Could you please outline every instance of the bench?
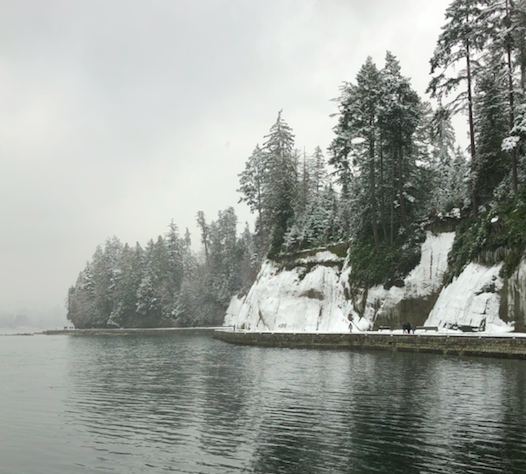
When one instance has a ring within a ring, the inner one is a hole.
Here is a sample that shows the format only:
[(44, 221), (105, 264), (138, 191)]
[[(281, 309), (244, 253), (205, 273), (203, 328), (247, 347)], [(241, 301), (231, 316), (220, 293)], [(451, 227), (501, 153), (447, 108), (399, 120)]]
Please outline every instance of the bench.
[(384, 330), (391, 330), (393, 329), (389, 326), (379, 326), (378, 329), (379, 331)]
[(462, 325), (458, 326), (458, 329), (463, 332), (479, 332), (479, 327), (475, 326), (465, 325)]

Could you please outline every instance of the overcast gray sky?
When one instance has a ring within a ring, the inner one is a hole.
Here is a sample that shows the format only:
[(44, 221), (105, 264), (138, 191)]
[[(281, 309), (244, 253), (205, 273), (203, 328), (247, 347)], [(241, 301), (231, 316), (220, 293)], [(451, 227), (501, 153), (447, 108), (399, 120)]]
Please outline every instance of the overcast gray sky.
[(279, 109), (295, 133), (297, 146), (310, 152), (319, 144), (325, 151), (331, 140), (336, 104), (329, 100), (338, 96), (341, 81), (351, 81), (369, 54), (381, 68), (386, 50), (390, 50), (400, 59), (403, 72), (423, 96), (428, 81), (429, 63), (449, 0), (140, 0), (0, 0), (0, 309), (61, 307), (68, 289), (97, 246), (113, 235), (130, 244), (163, 234), (172, 218), (183, 232), (188, 226), (196, 243), (195, 215), (200, 209), (212, 220), (220, 209), (233, 205), (242, 222), (250, 218), (246, 206), (237, 204), (238, 175), (248, 157), (276, 119)]

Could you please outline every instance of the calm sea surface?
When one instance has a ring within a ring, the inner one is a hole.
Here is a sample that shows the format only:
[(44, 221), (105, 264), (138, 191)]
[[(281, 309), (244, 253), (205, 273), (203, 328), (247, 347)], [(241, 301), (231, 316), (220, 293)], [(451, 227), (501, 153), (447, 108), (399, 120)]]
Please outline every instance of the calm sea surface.
[(166, 336), (96, 337), (40, 336), (0, 336), (0, 474), (153, 473), (406, 473), (526, 473), (526, 362), (379, 352), (337, 352), (239, 347), (213, 340), (208, 334), (181, 334)]

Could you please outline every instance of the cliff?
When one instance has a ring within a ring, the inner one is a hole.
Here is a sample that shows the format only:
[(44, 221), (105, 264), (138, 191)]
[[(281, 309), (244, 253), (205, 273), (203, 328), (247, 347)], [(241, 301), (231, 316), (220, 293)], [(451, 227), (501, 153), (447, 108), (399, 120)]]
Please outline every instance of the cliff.
[(352, 269), (346, 265), (346, 259), (327, 249), (311, 252), (311, 255), (286, 262), (267, 261), (263, 265), (255, 283), (245, 297), (232, 299), (225, 318), (225, 324), (249, 331), (306, 332), (359, 332), (386, 326), (398, 329), (406, 321), (414, 325), (437, 326), (441, 329), (450, 329), (456, 326), (475, 326), (486, 332), (505, 332), (524, 329), (526, 304), (526, 262), (524, 260), (510, 279), (502, 279), (499, 275), (501, 264), (488, 266), (472, 263), (451, 284), (444, 286), (443, 281), (447, 266), (447, 257), (454, 239), (454, 232), (435, 234), (428, 232), (422, 250), (420, 263), (405, 278), (402, 285), (385, 288), (381, 285), (362, 289), (354, 294), (349, 291), (348, 276)]
[(240, 299), (234, 297), (229, 307), (225, 320), (225, 325), (235, 325), (239, 328), (248, 330), (289, 331), (293, 332), (308, 331), (349, 332), (350, 325), (348, 303), (345, 293), (345, 273), (340, 270), (345, 260), (330, 251), (324, 250), (316, 253), (312, 256), (295, 260), (292, 267), (272, 261), (268, 261), (264, 263), (255, 282), (246, 296)]

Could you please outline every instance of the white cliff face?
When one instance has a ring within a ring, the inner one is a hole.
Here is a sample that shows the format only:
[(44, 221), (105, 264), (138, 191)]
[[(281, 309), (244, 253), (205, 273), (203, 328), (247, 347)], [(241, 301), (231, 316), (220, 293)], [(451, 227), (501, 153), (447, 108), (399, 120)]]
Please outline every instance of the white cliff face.
[(316, 256), (298, 260), (299, 265), (309, 263), (315, 267), (305, 274), (307, 269), (301, 266), (290, 270), (280, 270), (279, 264), (269, 261), (264, 263), (256, 281), (246, 296), (240, 299), (233, 298), (226, 315), (225, 324), (242, 329), (255, 331), (316, 332), (349, 332), (349, 321), (346, 314), (347, 303), (344, 294), (344, 289), (340, 279), (340, 271), (335, 261), (342, 260), (330, 252), (318, 252)]
[[(328, 251), (321, 251), (312, 256), (296, 260), (297, 267), (290, 270), (283, 269), (277, 263), (270, 261), (264, 263), (256, 281), (247, 295), (241, 298), (233, 298), (227, 312), (224, 324), (251, 331), (316, 332), (335, 332), (364, 331), (372, 329), (374, 321), (389, 320), (396, 321), (405, 320), (404, 305), (427, 304), (428, 308), (423, 317), (430, 312), (424, 325), (445, 328), (455, 325), (480, 326), (484, 321), (486, 332), (504, 332), (513, 330), (513, 325), (503, 322), (499, 317), (503, 281), (498, 275), (502, 264), (488, 267), (472, 263), (449, 285), (443, 288), (443, 278), (447, 268), (447, 257), (454, 241), (454, 233), (433, 234), (428, 231), (419, 265), (405, 278), (403, 286), (386, 289), (380, 285), (365, 290), (353, 300), (349, 299), (348, 276), (352, 269), (345, 266), (341, 272), (342, 259)], [(526, 310), (526, 260), (508, 281), (509, 292), (508, 307), (519, 305), (523, 316)]]
[(437, 326), (441, 328), (446, 328), (450, 325), (485, 327), (485, 332), (508, 332), (514, 329), (513, 324), (507, 324), (499, 318), (499, 310), (501, 297), (499, 293), (503, 287), (503, 281), (499, 274), (502, 263), (489, 267), (471, 262), (455, 280), (442, 290), (438, 299), (425, 324), (431, 326)]
[(424, 296), (424, 297), (441, 289), (444, 275), (447, 270), (448, 265), (447, 258), (453, 244), (455, 233), (451, 232), (436, 234), (427, 231), (426, 240), (422, 246), (421, 260), (418, 266), (410, 272), (404, 281), (405, 285), (405, 289), (404, 296), (411, 299)]

